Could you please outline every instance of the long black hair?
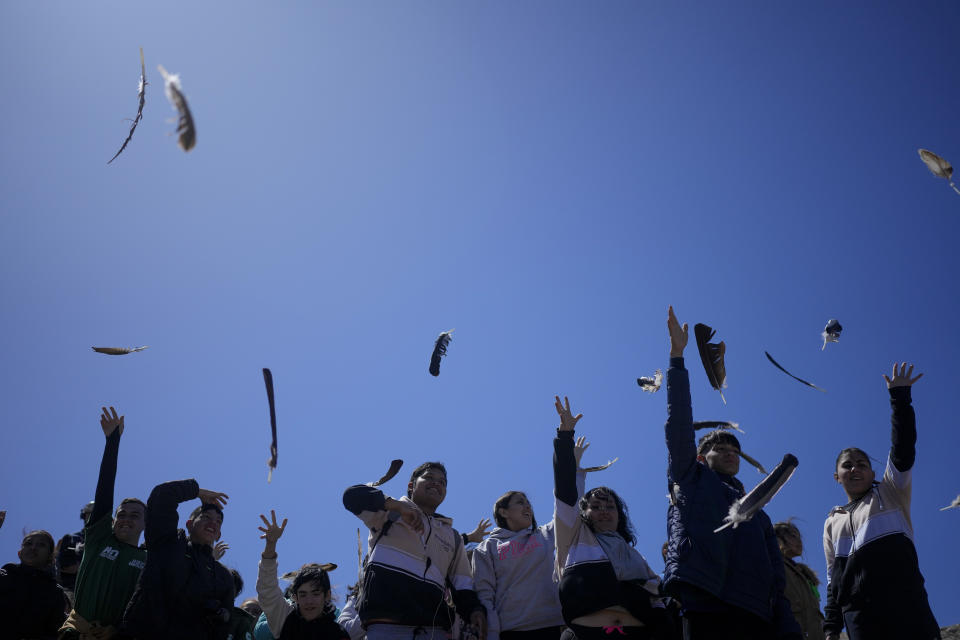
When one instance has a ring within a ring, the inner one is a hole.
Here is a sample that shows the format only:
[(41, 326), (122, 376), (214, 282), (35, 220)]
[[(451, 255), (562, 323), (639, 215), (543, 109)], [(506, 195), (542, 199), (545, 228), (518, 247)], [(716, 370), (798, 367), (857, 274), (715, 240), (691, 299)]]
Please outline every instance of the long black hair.
[(579, 502), (580, 518), (591, 530), (595, 532), (594, 524), (586, 517), (585, 512), (592, 497), (609, 497), (615, 502), (618, 514), (617, 532), (629, 545), (635, 545), (636, 539), (625, 502), (620, 498), (616, 492), (607, 487), (600, 486), (592, 489), (586, 492)]

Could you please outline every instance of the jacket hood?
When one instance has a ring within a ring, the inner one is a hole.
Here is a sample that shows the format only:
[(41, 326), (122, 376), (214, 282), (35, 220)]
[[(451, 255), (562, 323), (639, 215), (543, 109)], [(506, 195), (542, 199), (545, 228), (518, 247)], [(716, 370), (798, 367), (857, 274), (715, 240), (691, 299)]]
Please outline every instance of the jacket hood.
[(514, 531), (504, 528), (498, 527), (491, 531), (488, 537), (497, 540), (509, 540), (521, 536), (529, 535), (533, 533), (534, 527), (531, 526), (518, 531)]

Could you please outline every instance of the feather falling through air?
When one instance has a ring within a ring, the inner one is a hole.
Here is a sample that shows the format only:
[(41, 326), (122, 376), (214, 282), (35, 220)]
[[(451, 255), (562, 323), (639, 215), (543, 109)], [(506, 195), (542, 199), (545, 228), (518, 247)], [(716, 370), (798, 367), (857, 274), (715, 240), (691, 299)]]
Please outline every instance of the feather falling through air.
[(823, 339), (823, 343), (822, 350), (824, 350), (827, 343), (831, 342), (835, 343), (839, 341), (840, 336), (842, 329), (842, 327), (836, 319), (830, 319), (826, 325), (821, 335)]
[(712, 328), (704, 324), (699, 323), (694, 326), (695, 337), (702, 362), (711, 386), (719, 392), (722, 400), (726, 404), (722, 391), (727, 386), (724, 360), (725, 350), (725, 343), (722, 341), (718, 343), (710, 343), (709, 341), (717, 333)]
[(657, 369), (654, 373), (653, 377), (641, 377), (637, 378), (637, 383), (645, 392), (654, 393), (658, 391), (661, 387), (663, 379), (662, 369)]
[(770, 362), (784, 373), (805, 385), (820, 391), (826, 393), (826, 390), (810, 382), (800, 378), (789, 372), (776, 361), (769, 353), (765, 351), (766, 356)]
[(767, 471), (760, 462), (750, 456), (746, 454), (742, 451), (740, 451), (739, 454), (742, 459), (757, 469), (759, 473), (766, 475)]
[(105, 347), (90, 347), (96, 352), (108, 355), (124, 355), (145, 350), (149, 347), (146, 345), (141, 347), (129, 348)]
[(728, 514), (724, 519), (724, 524), (713, 531), (716, 533), (728, 527), (736, 528), (740, 523), (748, 521), (767, 504), (768, 504), (790, 478), (798, 466), (798, 459), (792, 454), (787, 453), (779, 465), (750, 492), (731, 506)]
[(158, 65), (158, 69), (164, 79), (165, 85), (165, 91), (168, 99), (179, 114), (179, 119), (177, 129), (179, 146), (185, 151), (190, 151), (196, 144), (196, 134), (194, 122), (180, 83), (179, 74), (169, 74), (162, 65)]
[(275, 407), (274, 388), (272, 374), (269, 368), (262, 369), (268, 399), (271, 428), (272, 440), (270, 448), (270, 458), (268, 462), (269, 469), (268, 474), (268, 484), (272, 479), (272, 473), (277, 467), (278, 453), (277, 428)]
[(960, 494), (951, 502), (951, 504), (944, 507), (939, 510), (943, 511), (955, 508), (960, 508)]
[(395, 459), (391, 461), (390, 466), (385, 474), (378, 480), (374, 482), (367, 483), (367, 486), (376, 487), (383, 485), (397, 475), (403, 464), (403, 459)]
[(930, 171), (937, 177), (943, 178), (947, 180), (950, 186), (956, 193), (960, 194), (960, 191), (952, 180), (953, 169), (951, 165), (947, 160), (932, 152), (924, 149), (919, 149), (918, 152), (922, 160)]
[(141, 46), (140, 50), (141, 72), (138, 88), (138, 99), (139, 101), (137, 113), (133, 120), (128, 134), (121, 147), (116, 153), (108, 162), (108, 164), (112, 163), (124, 150), (131, 140), (135, 130), (142, 117), (145, 101), (145, 88), (147, 84), (145, 74), (145, 67), (143, 50)]
[(582, 471), (587, 473), (601, 471), (606, 469), (613, 465), (620, 458), (616, 457), (602, 465), (584, 468)]
[(453, 329), (449, 331), (442, 332), (436, 340), (434, 349), (432, 353), (429, 369), (430, 374), (435, 377), (439, 376), (441, 358), (445, 356), (447, 348), (453, 336), (451, 336)]
[(741, 433), (745, 433), (739, 426), (739, 424), (735, 422), (725, 421), (695, 421), (693, 424), (694, 430), (710, 429), (711, 430), (735, 430)]

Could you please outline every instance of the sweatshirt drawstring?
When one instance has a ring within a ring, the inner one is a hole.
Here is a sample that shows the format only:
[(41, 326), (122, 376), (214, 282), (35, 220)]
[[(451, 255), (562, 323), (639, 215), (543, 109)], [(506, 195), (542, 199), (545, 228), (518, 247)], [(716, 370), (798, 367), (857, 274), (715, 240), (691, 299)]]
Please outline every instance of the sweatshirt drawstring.
[(603, 629), (606, 634), (609, 635), (613, 634), (614, 631), (616, 631), (621, 635), (626, 635), (622, 625), (612, 625), (610, 626), (604, 626)]

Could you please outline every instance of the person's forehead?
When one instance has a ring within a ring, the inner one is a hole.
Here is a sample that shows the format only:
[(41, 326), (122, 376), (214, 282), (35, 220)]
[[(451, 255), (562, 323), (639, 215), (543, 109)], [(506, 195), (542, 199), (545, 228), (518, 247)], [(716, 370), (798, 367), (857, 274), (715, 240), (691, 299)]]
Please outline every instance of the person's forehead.
[(446, 474), (442, 470), (435, 468), (428, 468), (424, 473), (419, 476), (419, 479), (425, 479), (434, 480), (439, 479), (446, 480)]
[(128, 503), (123, 503), (117, 508), (117, 513), (132, 514), (136, 513), (139, 514), (143, 514), (145, 511), (143, 505), (133, 502), (126, 502)]
[(739, 447), (737, 447), (734, 443), (728, 442), (719, 442), (714, 444), (712, 448), (713, 451), (739, 451)]
[(42, 544), (45, 546), (51, 546), (49, 540), (47, 540), (45, 536), (39, 534), (27, 535), (23, 540), (22, 545), (32, 544), (30, 545)]
[(589, 500), (593, 502), (614, 503), (615, 501), (611, 495), (606, 493), (598, 493), (591, 496)]
[(869, 459), (864, 455), (858, 452), (849, 452), (844, 454), (841, 458), (841, 463), (848, 461), (853, 462), (864, 462), (869, 463)]
[(510, 500), (510, 504), (521, 504), (527, 502), (527, 498), (523, 493), (518, 493), (513, 496)]
[(324, 590), (323, 585), (319, 581), (315, 580), (310, 581), (305, 583), (298, 587), (297, 592), (299, 594), (308, 594), (315, 591), (323, 592)]
[(222, 523), (223, 519), (223, 515), (216, 511), (217, 510), (209, 509), (201, 512), (197, 517), (197, 519), (214, 520), (219, 523)]

